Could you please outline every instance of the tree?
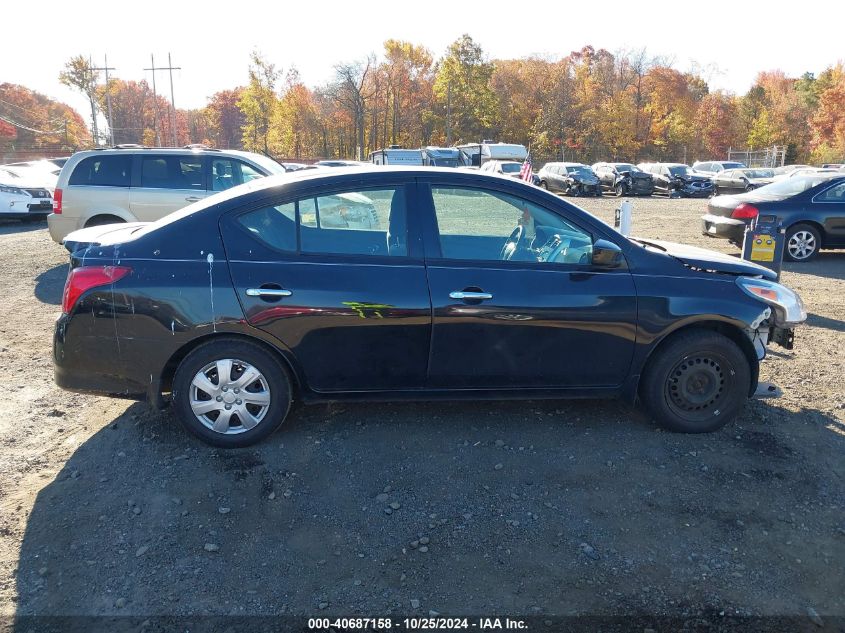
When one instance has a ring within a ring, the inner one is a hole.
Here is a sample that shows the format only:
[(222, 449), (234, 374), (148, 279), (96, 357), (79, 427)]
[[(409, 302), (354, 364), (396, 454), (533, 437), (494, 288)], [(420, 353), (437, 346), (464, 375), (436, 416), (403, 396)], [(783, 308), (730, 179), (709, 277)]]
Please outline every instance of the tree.
[(2, 83), (0, 87), (0, 149), (7, 151), (35, 153), (41, 148), (50, 153), (63, 153), (90, 146), (91, 136), (81, 116), (74, 110), (68, 106), (27, 88), (16, 84)]
[(251, 61), (249, 69), (249, 83), (238, 101), (238, 105), (244, 117), (243, 134), (243, 147), (250, 151), (258, 151), (270, 156), (269, 140), (270, 136), (271, 119), (277, 106), (278, 98), (275, 91), (275, 85), (280, 72), (275, 66), (263, 58), (258, 51), (253, 51), (251, 55)]
[(276, 141), (274, 145), (282, 156), (298, 158), (305, 156), (315, 156), (320, 150), (320, 130), (317, 120), (317, 111), (312, 92), (302, 83), (296, 69), (291, 69), (286, 78), (286, 91), (278, 104), (273, 120), (273, 128)]
[(245, 90), (244, 86), (232, 89), (220, 91), (211, 96), (205, 110), (205, 115), (208, 127), (208, 139), (215, 147), (225, 149), (238, 149), (242, 148), (243, 129), (246, 123), (244, 115), (238, 104)]
[(469, 35), (465, 34), (449, 46), (446, 56), (439, 64), (434, 85), (434, 94), (438, 112), (444, 125), (446, 141), (450, 143), (453, 139), (466, 142), (479, 141), (491, 130), (496, 117), (497, 105), (496, 95), (489, 84), (496, 66), (487, 60), (480, 46), (476, 44)]
[(78, 89), (89, 98), (91, 110), (92, 133), (95, 145), (99, 145), (99, 138), (97, 120), (96, 98), (97, 94), (97, 73), (89, 62), (81, 55), (77, 55), (69, 60), (65, 65), (65, 70), (58, 75), (60, 82), (69, 87)]
[(349, 114), (354, 126), (354, 136), (356, 144), (355, 155), (358, 160), (363, 160), (365, 148), (365, 118), (368, 106), (376, 91), (368, 83), (368, 77), (374, 71), (376, 64), (375, 55), (369, 55), (364, 62), (358, 62), (335, 65), (336, 81), (330, 88), (330, 93), (334, 100)]

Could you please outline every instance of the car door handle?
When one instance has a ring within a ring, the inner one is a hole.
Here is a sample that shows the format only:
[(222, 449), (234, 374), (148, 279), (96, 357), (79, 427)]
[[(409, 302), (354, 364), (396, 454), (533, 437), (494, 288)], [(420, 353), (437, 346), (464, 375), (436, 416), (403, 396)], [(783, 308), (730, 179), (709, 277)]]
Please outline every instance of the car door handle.
[(460, 300), (488, 300), (493, 298), (492, 294), (484, 292), (464, 291), (454, 291), (449, 293), (449, 298)]
[(277, 288), (250, 288), (245, 291), (246, 296), (257, 297), (273, 297), (275, 298), (292, 296), (292, 292), (289, 290)]
[(195, 202), (201, 200), (201, 198), (196, 196), (189, 196), (185, 198), (186, 201), (191, 202)]

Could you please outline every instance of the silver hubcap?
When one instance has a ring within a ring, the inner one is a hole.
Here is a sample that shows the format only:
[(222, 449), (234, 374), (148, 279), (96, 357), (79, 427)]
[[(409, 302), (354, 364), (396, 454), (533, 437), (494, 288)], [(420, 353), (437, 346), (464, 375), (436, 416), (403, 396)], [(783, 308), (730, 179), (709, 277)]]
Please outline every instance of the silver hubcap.
[(271, 404), (271, 395), (268, 381), (257, 369), (244, 361), (236, 359), (220, 359), (205, 366), (196, 374), (191, 383), (190, 394), (190, 406), (197, 419), (206, 427), (220, 434), (236, 434), (245, 432), (255, 427), (264, 419)]
[(796, 259), (804, 259), (812, 255), (816, 249), (816, 240), (813, 234), (808, 231), (799, 231), (790, 237), (787, 247), (791, 256)]

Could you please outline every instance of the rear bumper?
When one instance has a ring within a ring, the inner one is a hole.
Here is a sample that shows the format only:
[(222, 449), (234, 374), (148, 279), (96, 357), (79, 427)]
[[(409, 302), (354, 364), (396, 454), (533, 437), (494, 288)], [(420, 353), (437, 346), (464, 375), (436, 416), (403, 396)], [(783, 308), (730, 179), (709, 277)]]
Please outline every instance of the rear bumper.
[(67, 314), (62, 314), (56, 322), (53, 344), (55, 382), (61, 388), (76, 392), (117, 396), (135, 399), (145, 399), (149, 384), (131, 379), (124, 367), (122, 351), (116, 337), (96, 336), (93, 328), (87, 327), (88, 333), (81, 335), (77, 334), (70, 338), (66, 336), (70, 320)]
[(61, 244), (63, 239), (71, 232), (77, 229), (77, 219), (51, 213), (47, 217), (48, 227), (51, 238), (56, 242)]
[(737, 244), (742, 244), (746, 225), (744, 221), (722, 216), (707, 214), (702, 217), (702, 234), (716, 238), (727, 239)]

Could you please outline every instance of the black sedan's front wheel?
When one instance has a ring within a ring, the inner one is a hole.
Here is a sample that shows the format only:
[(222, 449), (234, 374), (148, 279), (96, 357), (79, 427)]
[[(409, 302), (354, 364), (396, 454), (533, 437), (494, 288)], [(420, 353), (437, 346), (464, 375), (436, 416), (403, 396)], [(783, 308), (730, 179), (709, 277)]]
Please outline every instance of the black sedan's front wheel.
[(278, 428), (286, 417), (291, 405), (291, 383), (287, 373), (278, 360), (261, 347), (247, 341), (228, 339), (222, 339), (202, 344), (186, 356), (177, 369), (173, 381), (173, 404), (180, 421), (192, 433), (207, 443), (218, 447), (233, 448), (248, 446), (262, 440)]
[(640, 393), (643, 404), (655, 420), (666, 429), (678, 432), (695, 433), (715, 431), (734, 419), (746, 401), (750, 390), (751, 370), (748, 360), (735, 342), (720, 333), (706, 330), (694, 330), (679, 334), (658, 349), (649, 363), (643, 376)]

